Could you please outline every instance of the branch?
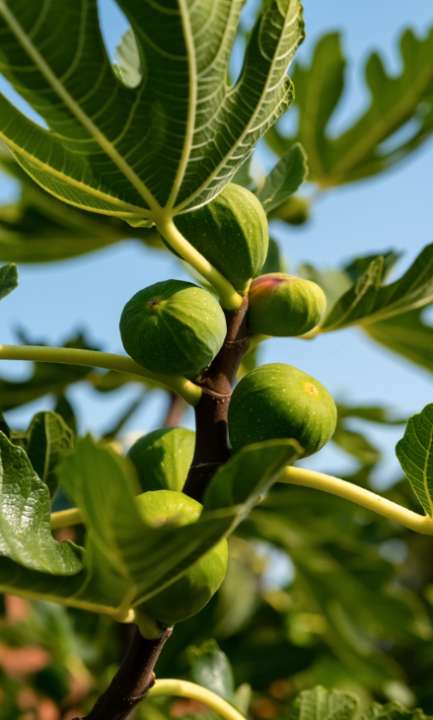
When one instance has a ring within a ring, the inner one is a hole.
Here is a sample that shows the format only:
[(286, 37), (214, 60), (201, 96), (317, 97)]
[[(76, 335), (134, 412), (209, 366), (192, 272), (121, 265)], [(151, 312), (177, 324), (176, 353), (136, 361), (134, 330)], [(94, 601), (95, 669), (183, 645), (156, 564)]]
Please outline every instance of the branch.
[(171, 679), (157, 681), (149, 692), (147, 697), (158, 697), (168, 695), (173, 695), (178, 697), (187, 698), (197, 701), (203, 704), (226, 720), (245, 720), (245, 718), (231, 705), (221, 697), (201, 686), (187, 681)]
[(168, 428), (177, 427), (180, 423), (185, 412), (185, 403), (183, 398), (176, 394), (172, 392), (169, 396), (169, 400), (168, 405), (164, 419), (163, 425)]
[(0, 360), (24, 360), (39, 362), (97, 367), (126, 373), (144, 378), (156, 384), (166, 388), (183, 397), (186, 402), (193, 406), (197, 404), (201, 396), (201, 391), (198, 385), (183, 377), (151, 373), (127, 356), (91, 350), (77, 349), (58, 347), (23, 345), (25, 346), (0, 345)]
[(96, 703), (93, 709), (81, 720), (126, 720), (135, 706), (144, 698), (155, 681), (154, 669), (164, 645), (172, 633), (172, 629), (166, 629), (160, 637), (152, 640), (143, 638), (136, 627), (131, 643), (119, 669), (116, 673), (110, 685)]
[(228, 420), (228, 411), (232, 390), (232, 384), (242, 358), (248, 347), (249, 339), (246, 324), (246, 315), (248, 302), (245, 297), (239, 310), (226, 313), (228, 331), (223, 347), (209, 368), (198, 382), (202, 390), (202, 396), (195, 407), (196, 425), (196, 446), (192, 465), (183, 492), (200, 501), (208, 484), (217, 467), (230, 457), (227, 428)]
[(280, 482), (317, 489), (347, 500), (363, 507), (420, 534), (433, 535), (433, 519), (427, 516), (416, 513), (371, 491), (339, 478), (302, 468), (292, 467), (286, 467), (277, 480)]

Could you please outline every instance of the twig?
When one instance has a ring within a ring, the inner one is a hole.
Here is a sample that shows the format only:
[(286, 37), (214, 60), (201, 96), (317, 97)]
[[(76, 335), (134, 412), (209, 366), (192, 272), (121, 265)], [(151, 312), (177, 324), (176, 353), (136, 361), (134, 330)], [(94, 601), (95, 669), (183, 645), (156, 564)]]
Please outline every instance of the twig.
[[(202, 394), (196, 408), (196, 430), (197, 434), (195, 455), (184, 491), (199, 501), (216, 467), (225, 462), (230, 454), (227, 435), (227, 418), (233, 380), (242, 357), (248, 346), (246, 323), (247, 300), (245, 298), (239, 310), (226, 312), (228, 330), (225, 342), (222, 349), (200, 381), (198, 389)], [(135, 706), (144, 698), (154, 682), (154, 668), (164, 645), (172, 630), (167, 630), (156, 640), (145, 640), (136, 628), (130, 648), (108, 689), (101, 695), (94, 708), (83, 720), (126, 720)], [(180, 406), (181, 399), (173, 394), (171, 404), (165, 420), (166, 425), (178, 419), (179, 414), (184, 408)]]
[(81, 720), (126, 720), (134, 708), (145, 696), (155, 681), (154, 669), (164, 645), (172, 633), (172, 629), (166, 629), (158, 639), (151, 640), (143, 638), (136, 627), (131, 642), (131, 643), (125, 656), (109, 687), (100, 697), (91, 711)]
[(169, 401), (163, 424), (164, 426), (169, 428), (173, 427), (177, 427), (180, 423), (185, 412), (186, 408), (186, 404), (182, 397), (172, 392), (169, 396)]
[(239, 310), (226, 313), (228, 331), (223, 347), (207, 371), (198, 382), (204, 392), (195, 408), (196, 422), (196, 447), (192, 466), (183, 492), (200, 501), (208, 484), (218, 465), (226, 461), (230, 454), (227, 431), (228, 409), (232, 391), (232, 384), (241, 360), (247, 349), (249, 341), (246, 324), (247, 298), (245, 298)]

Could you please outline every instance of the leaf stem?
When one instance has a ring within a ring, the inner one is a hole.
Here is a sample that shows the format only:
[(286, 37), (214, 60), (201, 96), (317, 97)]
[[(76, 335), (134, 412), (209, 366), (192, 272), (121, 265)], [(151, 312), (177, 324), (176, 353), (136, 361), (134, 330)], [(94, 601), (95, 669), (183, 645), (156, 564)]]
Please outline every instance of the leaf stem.
[(161, 680), (157, 680), (148, 693), (148, 698), (172, 695), (183, 698), (188, 698), (199, 702), (206, 706), (225, 720), (245, 720), (244, 716), (239, 713), (236, 709), (221, 697), (201, 686), (187, 681), (174, 679), (165, 679)]
[(50, 520), (51, 529), (55, 530), (76, 525), (83, 523), (83, 518), (80, 509), (74, 507), (68, 509), (51, 513)]
[(227, 310), (237, 310), (242, 304), (243, 298), (223, 275), (198, 251), (188, 241), (179, 230), (171, 219), (164, 218), (156, 222), (156, 227), (169, 246), (188, 263), (198, 271), (215, 289), (219, 295), (222, 306)]
[(339, 478), (303, 468), (293, 467), (286, 467), (277, 481), (289, 484), (307, 487), (320, 490), (350, 501), (420, 534), (433, 535), (433, 519), (429, 517), (412, 511), (369, 490)]
[(182, 397), (189, 404), (194, 406), (199, 402), (202, 392), (200, 387), (185, 377), (159, 374), (149, 372), (126, 355), (120, 355), (98, 351), (72, 348), (25, 345), (21, 346), (9, 345), (0, 345), (0, 360), (23, 360), (27, 361), (78, 365), (102, 368), (139, 376), (171, 390)]

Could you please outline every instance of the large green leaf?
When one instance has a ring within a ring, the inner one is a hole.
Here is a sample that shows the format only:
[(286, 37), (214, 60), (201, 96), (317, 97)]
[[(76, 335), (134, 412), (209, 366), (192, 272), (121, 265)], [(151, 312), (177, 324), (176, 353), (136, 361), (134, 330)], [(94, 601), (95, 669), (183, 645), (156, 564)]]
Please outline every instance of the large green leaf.
[(11, 263), (0, 267), (0, 299), (4, 297), (14, 290), (17, 286), (18, 282), (17, 270), (15, 265)]
[(0, 555), (8, 558), (27, 568), (55, 575), (72, 575), (78, 573), (82, 565), (75, 549), (67, 542), (58, 542), (53, 538), (50, 527), (50, 498), (48, 488), (36, 474), (24, 450), (10, 442), (4, 434), (0, 434)]
[(60, 201), (40, 188), (22, 169), (9, 153), (3, 156), (0, 151), (0, 169), (19, 184), (20, 190), (18, 198), (14, 204), (0, 206), (0, 260), (27, 263), (58, 261), (101, 249), (126, 238), (134, 238), (159, 247), (163, 246), (156, 231), (143, 228), (128, 228), (123, 221), (110, 217), (92, 214), (73, 207), (65, 207), (65, 203)]
[(393, 317), (383, 321), (369, 324), (363, 327), (369, 338), (390, 350), (433, 373), (433, 327), (425, 323), (420, 310), (416, 310), (411, 312)]
[(302, 35), (300, 0), (271, 0), (261, 14), (252, 33), (239, 80), (233, 87), (227, 83), (227, 70), (243, 0), (170, 0), (164, 5), (144, 0), (118, 0), (133, 29), (143, 68), (143, 78), (136, 88), (126, 87), (114, 73), (103, 44), (96, 3), (90, 0), (64, 1), (48, 0), (42, 5), (21, 0), (0, 0), (0, 70), (48, 125), (48, 130), (26, 119), (4, 96), (0, 100), (0, 135), (25, 170), (52, 194), (79, 207), (121, 217), (135, 224), (145, 224), (161, 218), (161, 207), (169, 217), (207, 202), (232, 178), (264, 133), (286, 109), (292, 97), (292, 87), (285, 72)]
[(88, 536), (86, 547), (86, 551), (83, 558), (84, 568), (73, 576), (56, 576), (27, 569), (6, 558), (0, 558), (0, 591), (30, 598), (54, 602), (64, 605), (96, 612), (123, 616), (128, 610), (128, 590), (124, 578), (120, 577), (106, 565)]
[(336, 302), (326, 317), (321, 330), (327, 332), (343, 328), (353, 324), (365, 325), (390, 318), (424, 306), (433, 301), (433, 245), (427, 245), (401, 278), (388, 285), (382, 285), (386, 271), (386, 259), (382, 256), (378, 256), (371, 260), (365, 270), (350, 289), (345, 292)]
[(108, 448), (96, 445), (89, 437), (79, 441), (74, 450), (61, 465), (59, 473), (62, 486), (80, 509), (86, 526), (91, 532), (95, 545), (107, 564), (127, 583), (129, 590), (129, 604), (138, 604), (174, 581), (196, 560), (232, 530), (239, 514), (235, 508), (225, 512), (203, 514), (198, 522), (178, 528), (169, 527), (155, 528), (145, 525), (138, 512), (134, 498), (138, 486), (125, 460)]
[(205, 509), (212, 510), (233, 506), (237, 507), (239, 513), (243, 516), (247, 514), (274, 482), (284, 466), (295, 462), (302, 454), (302, 449), (295, 440), (271, 440), (250, 445), (243, 448), (216, 472), (207, 489), (204, 502)]
[(396, 447), (396, 454), (416, 496), (427, 515), (433, 518), (433, 403), (428, 405), (418, 414), (412, 417), (408, 422), (404, 436), (398, 443)]
[[(383, 58), (375, 51), (367, 59), (365, 67), (365, 79), (370, 102), (349, 127), (336, 136), (329, 129), (329, 125), (345, 94), (345, 72), (346, 60), (341, 47), (341, 38), (337, 32), (322, 36), (317, 43), (310, 64), (296, 64), (293, 74), (296, 90), (298, 121), (296, 130), (289, 137), (274, 128), (269, 135), (269, 144), (279, 155), (285, 154), (293, 142), (300, 141), (305, 148), (309, 159), (310, 179), (325, 188), (372, 176), (393, 166), (405, 158), (430, 137), (433, 132), (433, 67), (431, 60), (433, 49), (433, 28), (423, 37), (419, 37), (410, 29), (405, 29), (400, 38), (401, 71), (397, 74), (386, 71)], [(398, 136), (398, 130), (405, 128), (404, 135)]]

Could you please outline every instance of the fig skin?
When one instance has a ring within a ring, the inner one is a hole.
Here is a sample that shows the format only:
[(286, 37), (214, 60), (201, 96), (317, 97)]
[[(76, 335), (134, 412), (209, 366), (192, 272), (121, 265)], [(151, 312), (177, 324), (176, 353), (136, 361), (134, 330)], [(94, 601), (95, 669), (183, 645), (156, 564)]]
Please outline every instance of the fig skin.
[(326, 297), (322, 289), (315, 282), (278, 272), (261, 275), (252, 282), (249, 293), (248, 323), (251, 334), (256, 335), (267, 335), (285, 337), (304, 335), (320, 323), (326, 311)]
[(142, 436), (132, 445), (128, 452), (129, 457), (135, 467), (140, 485), (143, 491), (159, 490), (166, 489), (179, 492), (183, 489), (193, 457), (195, 444), (195, 433), (185, 428), (178, 427), (159, 429)]
[(272, 439), (289, 438), (297, 440), (304, 450), (303, 456), (311, 455), (321, 449), (331, 438), (336, 430), (337, 412), (334, 400), (324, 386), (314, 378), (293, 366), (278, 363), (258, 367), (243, 377), (234, 390), (229, 409), (229, 431), (231, 444), (234, 451), (253, 443)]
[[(187, 619), (201, 611), (219, 588), (226, 575), (228, 560), (228, 544), (224, 538), (190, 567), (180, 578), (139, 607), (155, 620), (168, 627)], [(139, 513), (146, 524), (153, 527), (161, 527), (165, 524), (178, 527), (196, 522), (201, 515), (202, 505), (183, 493), (167, 490), (144, 492), (136, 498)]]
[(190, 213), (179, 215), (176, 219), (176, 225), (192, 245), (241, 292), (245, 291), (249, 280), (257, 275), (261, 270), (267, 257), (269, 244), (269, 232), (266, 214), (260, 202), (254, 194), (242, 186), (232, 183), (227, 185), (212, 202)]
[(120, 320), (120, 331), (123, 345), (127, 353), (138, 363), (151, 372), (195, 377), (209, 365), (222, 347), (227, 330), (225, 315), (216, 298), (209, 292), (191, 283), (177, 280), (169, 280), (156, 283), (136, 293), (124, 307)]

